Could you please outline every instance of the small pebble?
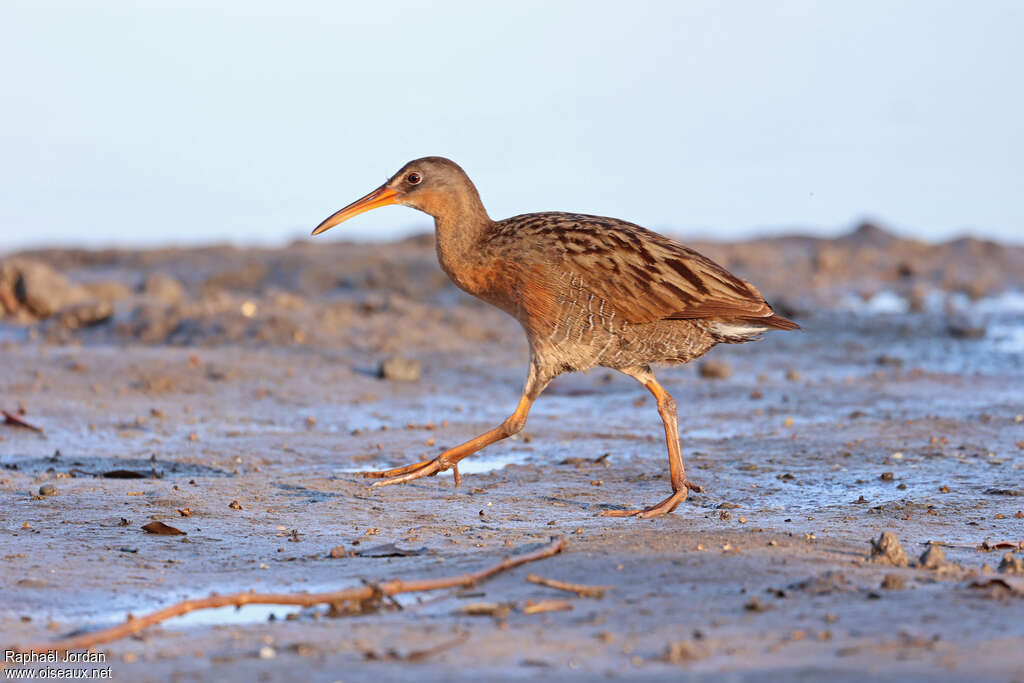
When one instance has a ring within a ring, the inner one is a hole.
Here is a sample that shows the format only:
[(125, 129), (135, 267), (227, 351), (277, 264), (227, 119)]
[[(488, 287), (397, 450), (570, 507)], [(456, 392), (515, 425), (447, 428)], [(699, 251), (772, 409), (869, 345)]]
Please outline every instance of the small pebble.
[(420, 379), (422, 371), (422, 367), (420, 361), (401, 357), (392, 357), (383, 361), (380, 365), (378, 371), (378, 377), (392, 381), (416, 381)]
[(905, 580), (901, 575), (893, 573), (885, 575), (881, 584), (881, 588), (888, 590), (896, 590), (903, 589), (905, 585)]
[(52, 496), (58, 494), (58, 490), (54, 485), (50, 484), (45, 484), (39, 487), (39, 496)]
[(732, 376), (733, 370), (731, 365), (722, 361), (707, 360), (699, 364), (698, 369), (698, 373), (701, 378), (708, 379), (727, 379)]

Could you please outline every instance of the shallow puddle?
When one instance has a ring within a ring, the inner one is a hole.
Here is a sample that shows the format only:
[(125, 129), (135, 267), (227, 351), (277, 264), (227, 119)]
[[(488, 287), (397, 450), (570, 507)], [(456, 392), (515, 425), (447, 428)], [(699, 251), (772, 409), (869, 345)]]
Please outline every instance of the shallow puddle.
[[(530, 461), (532, 453), (512, 451), (499, 452), (495, 448), (496, 452), (490, 453), (483, 452), (469, 457), (459, 463), (459, 472), (464, 475), (485, 473), (500, 470), (509, 465), (516, 464), (524, 464)], [(381, 460), (375, 465), (363, 465), (358, 467), (335, 469), (334, 472), (338, 474), (349, 474), (373, 471), (379, 466), (379, 470), (402, 466), (398, 463), (394, 464)], [(449, 470), (436, 475), (444, 477), (453, 477), (453, 472)]]

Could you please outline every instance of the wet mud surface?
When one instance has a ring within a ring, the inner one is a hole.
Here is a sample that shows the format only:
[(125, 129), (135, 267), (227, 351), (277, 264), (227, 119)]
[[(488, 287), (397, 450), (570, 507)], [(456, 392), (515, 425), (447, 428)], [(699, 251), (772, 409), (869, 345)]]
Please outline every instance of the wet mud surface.
[[(321, 610), (258, 606), (194, 613), (101, 648), (120, 680), (434, 679), (623, 678), (722, 680), (802, 679), (1015, 680), (1024, 678), (1024, 579), (999, 543), (1024, 542), (1024, 312), (1014, 295), (928, 288), (915, 306), (912, 284), (876, 297), (761, 287), (796, 308), (804, 333), (770, 335), (762, 342), (713, 349), (707, 357), (729, 365), (728, 378), (703, 378), (695, 366), (660, 370), (659, 378), (677, 400), (688, 476), (705, 487), (670, 516), (648, 520), (599, 518), (602, 510), (654, 503), (669, 493), (663, 434), (652, 397), (630, 378), (602, 370), (559, 378), (537, 402), (523, 434), (465, 460), (459, 489), (450, 474), (374, 490), (357, 472), (406, 464), (434, 455), (499, 423), (514, 408), (525, 374), (526, 346), (517, 324), (449, 289), (430, 267), (429, 244), (376, 246), (382, 283), (345, 284), (341, 265), (326, 292), (265, 283), (275, 269), (266, 254), (248, 254), (260, 277), (210, 265), (206, 276), (237, 279), (220, 290), (179, 275), (202, 270), (202, 258), (142, 253), (95, 265), (51, 263), (79, 286), (91, 271), (126, 285), (108, 320), (80, 328), (19, 309), (1, 323), (3, 407), (43, 432), (0, 423), (0, 558), (0, 638), (5, 646), (30, 644), (115, 623), (184, 598), (236, 591), (321, 591), (390, 578), (428, 578), (475, 570), (560, 534), (570, 542), (564, 554), (505, 573), (472, 589), (400, 596), (397, 607), (333, 618)], [(183, 284), (175, 304), (142, 287), (147, 272), (171, 264)], [(525, 581), (527, 574), (611, 588), (601, 598), (583, 598)], [(418, 380), (379, 378), (378, 365), (392, 355), (419, 361)], [(907, 566), (870, 544), (890, 531), (905, 551)], [(566, 600), (571, 610), (530, 614), (526, 605), (548, 599)], [(182, 535), (147, 534), (141, 527), (156, 520), (175, 527)], [(144, 336), (166, 316), (178, 316), (165, 337)], [(474, 602), (508, 606), (479, 617), (465, 613)], [(318, 265), (294, 269), (310, 279)]]

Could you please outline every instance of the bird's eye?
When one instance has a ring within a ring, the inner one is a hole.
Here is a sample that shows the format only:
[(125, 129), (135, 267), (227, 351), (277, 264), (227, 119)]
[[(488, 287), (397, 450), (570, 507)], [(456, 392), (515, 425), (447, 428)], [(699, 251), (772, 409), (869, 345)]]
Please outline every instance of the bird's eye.
[(415, 185), (421, 183), (422, 177), (418, 172), (411, 172), (406, 177), (406, 181), (410, 184)]

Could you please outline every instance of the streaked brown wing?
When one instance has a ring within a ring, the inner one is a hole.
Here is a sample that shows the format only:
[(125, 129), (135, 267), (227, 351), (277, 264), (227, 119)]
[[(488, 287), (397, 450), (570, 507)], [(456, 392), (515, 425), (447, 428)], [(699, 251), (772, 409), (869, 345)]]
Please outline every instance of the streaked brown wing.
[(549, 218), (537, 238), (557, 240), (559, 248), (553, 251), (561, 255), (560, 262), (549, 264), (554, 270), (568, 273), (574, 287), (579, 287), (602, 299), (612, 306), (619, 317), (635, 324), (665, 319), (691, 319), (715, 317), (747, 319), (770, 319), (775, 314), (755, 287), (731, 274), (713, 261), (675, 241), (637, 226), (613, 219), (573, 214), (537, 214)]

